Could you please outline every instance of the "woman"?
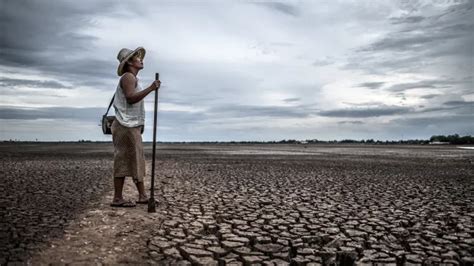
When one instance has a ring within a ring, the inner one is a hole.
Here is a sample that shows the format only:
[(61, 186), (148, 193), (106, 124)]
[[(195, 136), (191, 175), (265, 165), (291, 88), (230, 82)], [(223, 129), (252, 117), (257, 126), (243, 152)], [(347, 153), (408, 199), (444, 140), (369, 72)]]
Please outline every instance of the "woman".
[(121, 49), (117, 57), (120, 62), (116, 73), (121, 77), (115, 93), (114, 104), (116, 118), (111, 127), (114, 146), (114, 199), (110, 206), (117, 207), (134, 207), (136, 204), (123, 198), (122, 191), (123, 193), (124, 180), (126, 176), (131, 176), (137, 188), (139, 194), (137, 203), (148, 204), (148, 198), (146, 194), (143, 181), (145, 174), (145, 161), (141, 134), (144, 126), (145, 117), (144, 102), (143, 98), (153, 91), (159, 89), (161, 84), (160, 80), (155, 80), (148, 88), (142, 89), (138, 82), (137, 75), (140, 70), (143, 69), (143, 59), (145, 55), (145, 49), (139, 46), (136, 50), (132, 50), (125, 48)]

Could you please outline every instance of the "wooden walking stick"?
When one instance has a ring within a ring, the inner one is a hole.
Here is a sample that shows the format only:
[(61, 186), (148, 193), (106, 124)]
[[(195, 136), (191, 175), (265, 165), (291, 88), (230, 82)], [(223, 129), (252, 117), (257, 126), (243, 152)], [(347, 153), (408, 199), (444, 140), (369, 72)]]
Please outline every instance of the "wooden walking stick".
[[(154, 113), (154, 122), (153, 131), (152, 162), (151, 184), (150, 192), (150, 196), (148, 204), (148, 211), (149, 213), (156, 212), (156, 204), (154, 196), (154, 188), (155, 166), (155, 162), (156, 146), (156, 142), (157, 120), (157, 116), (158, 94), (158, 89), (156, 89), (155, 92)], [(155, 80), (159, 80), (159, 73), (155, 73)]]

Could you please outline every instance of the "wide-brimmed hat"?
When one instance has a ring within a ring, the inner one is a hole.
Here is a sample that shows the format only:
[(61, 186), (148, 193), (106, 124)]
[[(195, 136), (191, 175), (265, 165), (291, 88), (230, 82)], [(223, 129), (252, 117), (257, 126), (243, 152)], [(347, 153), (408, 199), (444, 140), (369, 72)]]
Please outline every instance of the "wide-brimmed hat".
[(117, 71), (118, 76), (122, 76), (123, 74), (123, 69), (125, 65), (126, 62), (135, 55), (139, 55), (141, 59), (143, 59), (145, 55), (146, 51), (143, 47), (139, 47), (134, 50), (133, 50), (126, 48), (122, 48), (119, 52), (116, 58), (120, 61)]

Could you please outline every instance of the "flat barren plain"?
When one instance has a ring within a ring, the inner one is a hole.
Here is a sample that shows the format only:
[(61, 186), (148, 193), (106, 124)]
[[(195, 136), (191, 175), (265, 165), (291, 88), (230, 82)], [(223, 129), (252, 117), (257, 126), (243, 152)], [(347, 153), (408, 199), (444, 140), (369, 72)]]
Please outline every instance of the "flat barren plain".
[[(244, 265), (439, 265), (474, 265), (474, 151), (451, 145), (444, 146), (426, 145), (413, 146), (399, 145), (313, 145), (161, 144), (157, 145), (155, 196), (158, 201), (157, 213), (147, 213), (147, 205), (138, 205), (134, 208), (111, 208), (112, 192), (113, 145), (109, 143), (8, 143), (0, 143), (0, 264), (17, 262), (21, 264), (77, 264)], [(131, 179), (126, 179), (125, 194), (128, 199), (136, 200), (137, 194)], [(150, 185), (151, 144), (146, 143), (147, 170), (146, 185)]]

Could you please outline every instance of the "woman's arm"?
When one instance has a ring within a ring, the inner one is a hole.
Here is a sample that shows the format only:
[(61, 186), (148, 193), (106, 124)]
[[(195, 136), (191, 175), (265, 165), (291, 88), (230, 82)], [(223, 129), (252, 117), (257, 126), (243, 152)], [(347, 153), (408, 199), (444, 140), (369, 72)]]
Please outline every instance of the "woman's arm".
[(151, 84), (150, 86), (143, 90), (136, 92), (135, 91), (136, 84), (137, 80), (135, 76), (130, 73), (126, 73), (121, 77), (121, 81), (120, 79), (122, 89), (127, 101), (127, 103), (132, 104), (134, 104), (140, 101), (150, 93), (160, 87), (160, 81), (156, 81)]

